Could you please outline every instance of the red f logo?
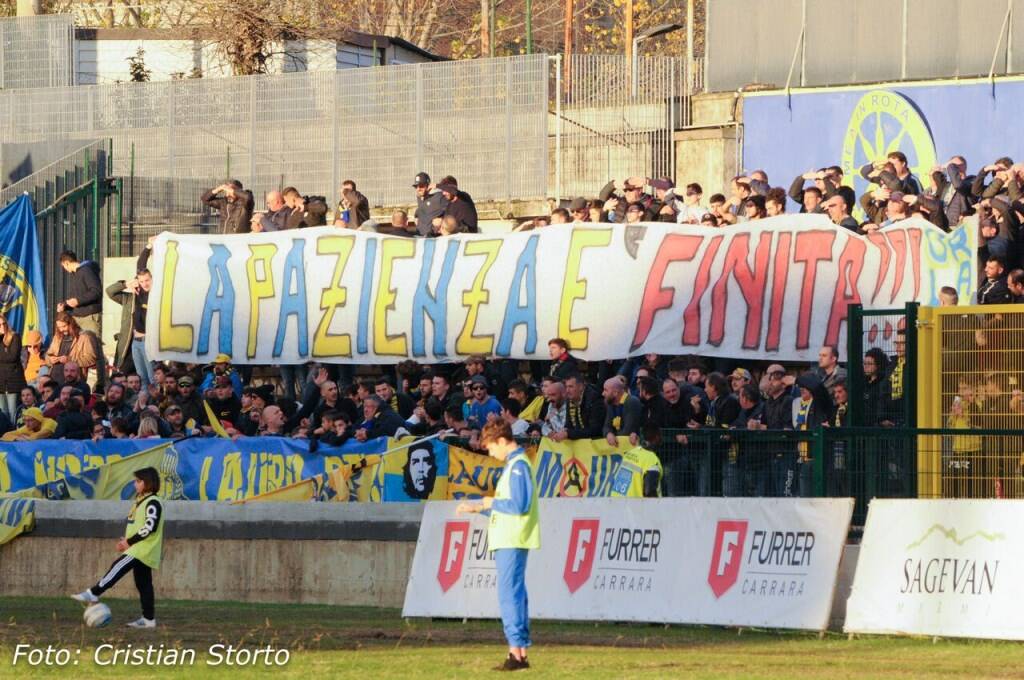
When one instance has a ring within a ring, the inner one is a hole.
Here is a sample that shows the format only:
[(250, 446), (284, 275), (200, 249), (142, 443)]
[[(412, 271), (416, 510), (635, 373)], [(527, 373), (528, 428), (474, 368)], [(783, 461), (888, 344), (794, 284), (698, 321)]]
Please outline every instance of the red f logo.
[(599, 519), (578, 519), (573, 521), (569, 542), (563, 577), (571, 594), (576, 592), (590, 578), (594, 560), (597, 550), (597, 540), (599, 528)]
[(438, 581), (443, 592), (447, 592), (458, 580), (461, 574), (470, 528), (470, 521), (451, 521), (446, 523), (443, 542), (437, 576)]
[(724, 594), (734, 585), (738, 578), (748, 525), (748, 521), (730, 520), (718, 521), (708, 578), (708, 582), (717, 599)]

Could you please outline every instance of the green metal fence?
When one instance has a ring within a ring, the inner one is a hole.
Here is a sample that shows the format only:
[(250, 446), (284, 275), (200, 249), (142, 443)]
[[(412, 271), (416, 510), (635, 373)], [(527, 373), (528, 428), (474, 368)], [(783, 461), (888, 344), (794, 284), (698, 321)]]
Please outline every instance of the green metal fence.
[(916, 303), (909, 303), (902, 309), (865, 310), (861, 305), (849, 305), (847, 344), (848, 388), (850, 396), (849, 424), (856, 426), (885, 426), (912, 427), (916, 425), (917, 411), (917, 325), (918, 307)]

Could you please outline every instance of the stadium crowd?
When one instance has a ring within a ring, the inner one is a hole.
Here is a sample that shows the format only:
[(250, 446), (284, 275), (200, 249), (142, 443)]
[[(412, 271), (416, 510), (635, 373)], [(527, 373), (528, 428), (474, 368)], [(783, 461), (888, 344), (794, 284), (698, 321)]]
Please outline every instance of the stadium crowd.
[[(105, 295), (123, 308), (112, 365), (108, 367), (98, 337), (102, 295), (98, 266), (66, 250), (59, 259), (68, 277), (69, 297), (58, 304), (55, 331), (47, 348), (37, 330), (27, 334), (25, 346), (0, 316), (0, 434), (3, 440), (279, 436), (308, 440), (310, 450), (384, 436), (427, 435), (449, 430), (475, 447), (482, 427), (494, 418), (508, 422), (517, 436), (546, 436), (555, 440), (623, 437), (657, 447), (662, 430), (677, 430), (675, 445), (687, 446), (686, 431), (704, 428), (794, 430), (845, 426), (850, 396), (864, 402), (865, 422), (885, 426), (900, 425), (904, 358), (902, 335), (897, 336), (894, 356), (873, 347), (861, 359), (865, 381), (862, 395), (849, 395), (838, 348), (822, 347), (816, 367), (801, 367), (655, 355), (586, 364), (575, 359), (567, 342), (556, 337), (549, 342), (550, 362), (501, 360), (475, 356), (459, 364), (425, 366), (410, 360), (392, 367), (336, 365), (314, 363), (255, 370), (221, 354), (208, 366), (150, 361), (145, 350), (146, 312), (152, 278), (147, 268), (152, 238), (138, 259), (136, 277), (109, 285)], [(858, 199), (867, 219), (859, 222), (850, 216), (857, 198), (835, 165), (795, 177), (788, 190), (771, 186), (763, 170), (733, 179), (729, 197), (713, 194), (705, 207), (701, 186), (689, 183), (680, 196), (669, 178), (610, 180), (593, 200), (578, 198), (547, 216), (518, 225), (521, 231), (560, 223), (657, 221), (721, 227), (785, 213), (787, 196), (800, 204), (802, 212), (825, 213), (839, 227), (865, 234), (917, 214), (946, 230), (977, 212), (984, 267), (977, 296), (980, 304), (1024, 301), (1024, 277), (1017, 248), (1024, 211), (1024, 166), (1003, 157), (971, 177), (961, 156), (933, 169), (925, 188), (908, 170), (906, 157), (897, 152), (864, 167), (860, 174), (877, 186)], [(334, 226), (412, 237), (437, 237), (478, 230), (474, 201), (450, 175), (434, 185), (426, 173), (417, 174), (413, 183), (418, 204), (412, 220), (397, 210), (388, 226), (370, 220), (369, 201), (346, 179), (333, 218)], [(202, 200), (218, 211), (223, 233), (263, 232), (327, 224), (327, 200), (288, 188), (267, 193), (264, 211), (254, 211), (253, 195), (233, 179), (205, 193)], [(795, 453), (777, 478), (797, 479)], [(943, 288), (942, 304), (957, 304), (956, 291)], [(982, 392), (986, 386), (965, 385), (960, 391)], [(1017, 409), (1024, 412), (1021, 396), (1015, 395)], [(796, 492), (776, 487), (776, 496)], [(975, 341), (984, 343), (984, 328)]]

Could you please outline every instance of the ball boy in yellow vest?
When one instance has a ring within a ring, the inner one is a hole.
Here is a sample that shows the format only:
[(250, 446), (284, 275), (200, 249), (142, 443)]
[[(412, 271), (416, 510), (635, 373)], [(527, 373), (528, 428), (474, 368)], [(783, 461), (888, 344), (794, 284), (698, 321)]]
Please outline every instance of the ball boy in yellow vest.
[(488, 546), (493, 551), (497, 569), (499, 606), (505, 635), (509, 645), (509, 653), (503, 664), (495, 669), (509, 671), (529, 668), (527, 649), (531, 644), (529, 629), (528, 602), (525, 580), (528, 550), (540, 548), (538, 504), (532, 465), (524, 450), (516, 443), (509, 423), (503, 420), (496, 420), (483, 427), (481, 440), (491, 456), (506, 462), (493, 497), (485, 497), (481, 503), (459, 503), (457, 513), (489, 513)]
[(87, 605), (98, 602), (101, 595), (129, 572), (133, 573), (136, 586), (139, 592), (142, 608), (142, 618), (127, 624), (131, 628), (156, 628), (154, 593), (152, 579), (152, 570), (160, 566), (163, 535), (163, 515), (162, 506), (156, 495), (160, 488), (160, 477), (156, 468), (148, 467), (134, 472), (136, 498), (128, 517), (126, 535), (119, 540), (116, 547), (122, 554), (111, 566), (107, 573), (91, 588), (72, 596), (72, 598)]

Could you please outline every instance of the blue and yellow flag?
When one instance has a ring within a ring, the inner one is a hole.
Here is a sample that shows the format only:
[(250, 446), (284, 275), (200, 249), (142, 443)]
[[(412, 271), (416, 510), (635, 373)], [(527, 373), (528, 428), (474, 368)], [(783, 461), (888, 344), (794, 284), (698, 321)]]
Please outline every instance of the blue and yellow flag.
[[(0, 312), (6, 316), (11, 327), (23, 337), (29, 330), (39, 330), (45, 338), (49, 337), (43, 277), (34, 211), (30, 197), (22, 195), (0, 210)], [(55, 261), (51, 266), (59, 266)]]

